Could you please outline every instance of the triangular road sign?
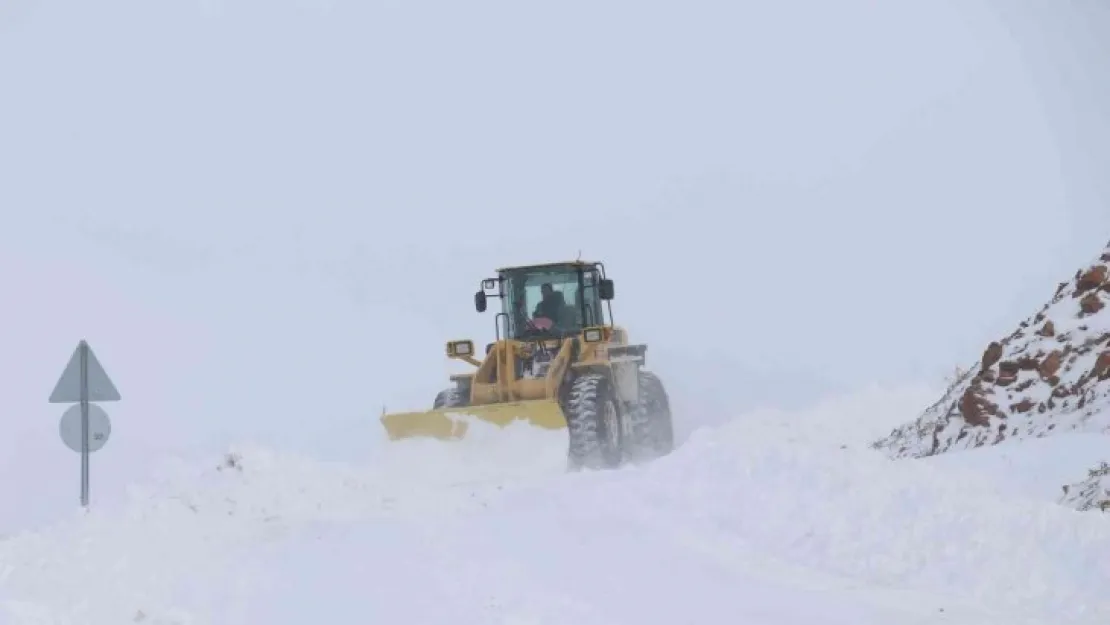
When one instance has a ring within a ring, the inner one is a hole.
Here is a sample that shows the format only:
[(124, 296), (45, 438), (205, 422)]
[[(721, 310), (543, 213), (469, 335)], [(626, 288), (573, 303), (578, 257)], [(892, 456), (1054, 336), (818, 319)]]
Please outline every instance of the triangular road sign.
[(73, 354), (49, 398), (49, 403), (61, 403), (80, 402), (82, 398), (82, 354), (84, 351), (87, 370), (86, 375), (88, 391), (87, 401), (117, 401), (121, 399), (118, 391), (86, 342), (82, 340)]

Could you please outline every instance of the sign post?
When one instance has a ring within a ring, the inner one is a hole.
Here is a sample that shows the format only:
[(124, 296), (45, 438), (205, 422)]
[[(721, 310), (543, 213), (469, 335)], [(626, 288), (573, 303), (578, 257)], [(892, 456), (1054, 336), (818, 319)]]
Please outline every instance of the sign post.
[(49, 403), (77, 403), (64, 413), (60, 425), (60, 433), (64, 443), (73, 450), (81, 454), (81, 506), (87, 509), (89, 505), (89, 454), (103, 447), (111, 432), (110, 422), (106, 413), (101, 407), (90, 402), (121, 400), (120, 394), (97, 359), (86, 341), (82, 339), (75, 350), (49, 398)]

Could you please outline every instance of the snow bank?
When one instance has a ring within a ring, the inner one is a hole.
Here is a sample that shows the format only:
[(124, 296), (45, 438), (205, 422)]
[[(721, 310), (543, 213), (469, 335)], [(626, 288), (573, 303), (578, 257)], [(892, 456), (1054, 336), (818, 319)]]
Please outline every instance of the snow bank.
[(914, 391), (884, 414), (822, 410), (748, 417), (718, 431), (695, 436), (681, 453), (640, 471), (639, 490), (614, 505), (632, 505), (630, 499), (706, 544), (779, 558), (879, 584), (931, 590), (952, 597), (1045, 617), (1049, 623), (1075, 618), (1110, 616), (1110, 599), (1104, 591), (1110, 581), (1110, 522), (1061, 508), (1048, 493), (1039, 498), (1003, 487), (1012, 483), (1011, 465), (989, 455), (965, 454), (960, 463), (893, 462), (879, 454), (826, 435), (834, 423), (858, 423), (860, 431), (884, 425), (921, 394)]
[(1110, 463), (1102, 462), (1097, 466), (1089, 470), (1087, 478), (1077, 483), (1068, 484), (1063, 487), (1064, 493), (1060, 499), (1061, 503), (1080, 511), (1097, 510), (1105, 512), (1110, 510)]
[(893, 462), (868, 446), (868, 440), (914, 412), (931, 390), (874, 388), (802, 411), (766, 411), (742, 416), (722, 427), (697, 430), (682, 448), (657, 462), (618, 471), (566, 474), (562, 435), (520, 427), (458, 444), (421, 441), (383, 446), (360, 467), (248, 447), (197, 465), (178, 463), (131, 493), (131, 504), (0, 542), (0, 623), (116, 623), (301, 622), (316, 612), (330, 623), (364, 618), (386, 622), (627, 623), (725, 614), (772, 624), (812, 620), (877, 625), (891, 622), (998, 623), (1104, 623), (1109, 614), (1110, 522), (1061, 507), (1044, 491), (1019, 493), (999, 486), (1009, 477), (999, 455), (968, 454), (958, 462)]
[(1085, 474), (1087, 468), (1110, 456), (1110, 437), (1096, 433), (1071, 432), (1048, 437), (1018, 440), (977, 449), (974, 453), (955, 453), (941, 454), (913, 461), (936, 467), (941, 470), (988, 475), (994, 489), (1008, 497), (1031, 499), (1041, 502), (1058, 500), (1062, 485), (1074, 480), (1075, 476)]
[(0, 541), (0, 623), (58, 623), (92, 625), (136, 622), (185, 625), (208, 620), (190, 620), (198, 614), (226, 613), (266, 575), (256, 562), (259, 550), (299, 536), (306, 528), (422, 518), (485, 508), (489, 500), (536, 475), (561, 472), (566, 465), (557, 434), (514, 425), (507, 434), (515, 445), (490, 444), (479, 429), (476, 445), (451, 445), (431, 440), (382, 446), (366, 466), (324, 462), (297, 455), (250, 446), (199, 462), (174, 461), (130, 490), (128, 504), (120, 508), (94, 508), (90, 513), (37, 532), (26, 532)]

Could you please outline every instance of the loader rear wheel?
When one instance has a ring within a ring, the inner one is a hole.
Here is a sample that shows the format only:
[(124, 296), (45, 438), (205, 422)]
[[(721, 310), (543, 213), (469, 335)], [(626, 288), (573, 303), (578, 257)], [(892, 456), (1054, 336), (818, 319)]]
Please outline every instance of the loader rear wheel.
[(630, 435), (626, 442), (626, 449), (633, 460), (651, 460), (665, 455), (671, 452), (674, 446), (674, 436), (671, 410), (669, 400), (662, 382), (656, 374), (642, 369), (639, 374), (639, 401), (630, 414)]
[(466, 406), (469, 402), (469, 397), (460, 389), (456, 387), (452, 387), (441, 391), (437, 394), (433, 402), (433, 409), (444, 408), (449, 408)]
[(575, 379), (568, 390), (564, 406), (569, 438), (568, 453), (568, 466), (569, 470), (615, 468), (622, 463), (622, 429), (620, 425), (620, 413), (610, 380), (606, 376), (598, 374), (586, 374)]

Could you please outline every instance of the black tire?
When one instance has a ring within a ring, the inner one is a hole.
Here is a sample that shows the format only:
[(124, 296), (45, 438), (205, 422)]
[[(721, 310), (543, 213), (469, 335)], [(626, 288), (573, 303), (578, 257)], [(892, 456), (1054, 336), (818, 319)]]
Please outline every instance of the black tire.
[(637, 460), (650, 460), (669, 454), (674, 448), (674, 435), (672, 415), (669, 400), (662, 382), (656, 374), (641, 370), (639, 374), (639, 401), (630, 416), (630, 434), (626, 441), (626, 450), (630, 458)]
[(617, 468), (623, 460), (619, 407), (613, 393), (610, 380), (602, 374), (585, 374), (575, 379), (568, 390), (564, 404), (564, 413), (567, 419), (569, 443), (568, 448), (568, 470)]
[(436, 409), (445, 407), (449, 408), (466, 406), (469, 402), (469, 397), (465, 392), (455, 386), (441, 391), (437, 394), (433, 402), (433, 409)]

